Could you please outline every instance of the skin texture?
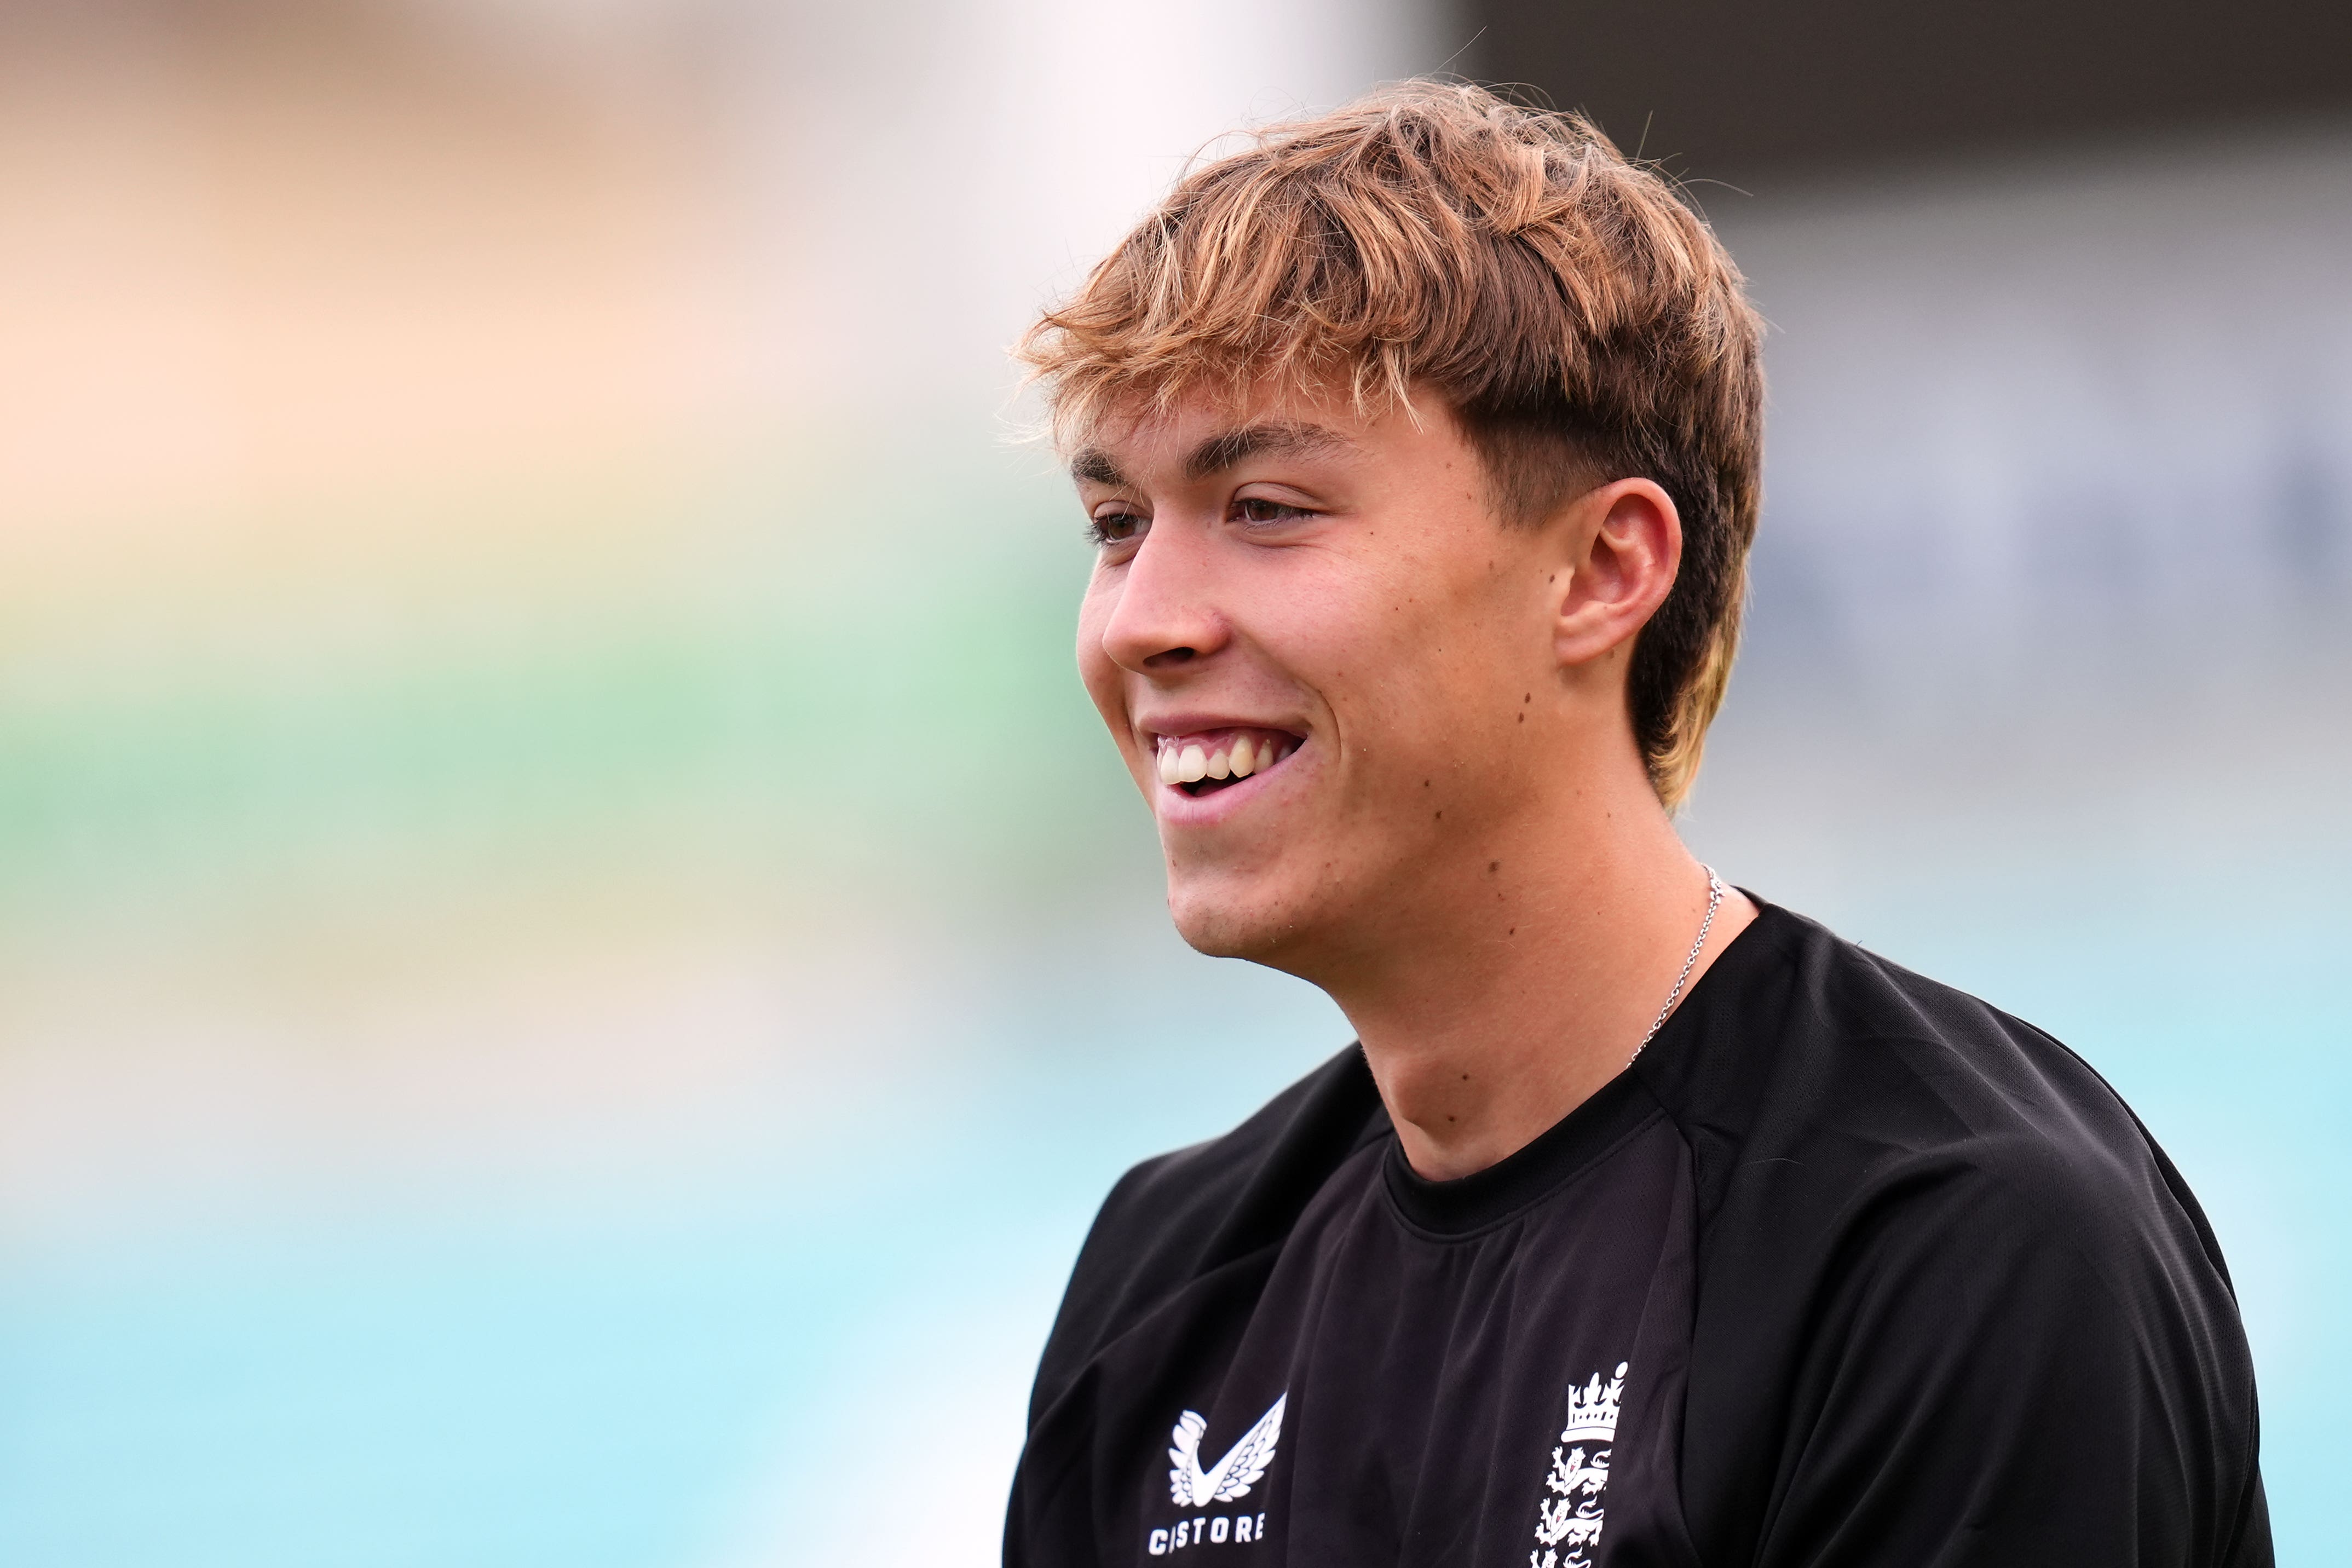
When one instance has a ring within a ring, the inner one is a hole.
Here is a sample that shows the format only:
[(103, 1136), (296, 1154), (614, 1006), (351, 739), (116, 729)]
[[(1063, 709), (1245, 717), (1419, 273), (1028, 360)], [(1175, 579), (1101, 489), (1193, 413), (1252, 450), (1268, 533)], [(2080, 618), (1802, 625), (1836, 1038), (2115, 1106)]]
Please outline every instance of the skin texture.
[[(1681, 542), (1675, 505), (1654, 483), (1635, 478), (1596, 485), (1532, 527), (1499, 521), (1476, 453), (1434, 396), (1368, 418), (1341, 401), (1276, 386), (1244, 405), (1195, 397), (1161, 415), (1112, 422), (1072, 465), (1099, 548), (1080, 617), (1078, 657), (1085, 683), (1159, 823), (1175, 924), (1194, 948), (1281, 968), (1325, 989), (1352, 1022), (1413, 1168), (1435, 1179), (1468, 1175), (1522, 1147), (1622, 1070), (1672, 984), (1704, 915), (1706, 880), (1651, 790), (1628, 719), (1624, 682), (1635, 636), (1670, 588)], [(1158, 738), (1239, 730), (1276, 731), (1304, 743), (1274, 769), (1198, 800), (1160, 781)], [(1693, 979), (1755, 913), (1736, 892), (1719, 912)]]

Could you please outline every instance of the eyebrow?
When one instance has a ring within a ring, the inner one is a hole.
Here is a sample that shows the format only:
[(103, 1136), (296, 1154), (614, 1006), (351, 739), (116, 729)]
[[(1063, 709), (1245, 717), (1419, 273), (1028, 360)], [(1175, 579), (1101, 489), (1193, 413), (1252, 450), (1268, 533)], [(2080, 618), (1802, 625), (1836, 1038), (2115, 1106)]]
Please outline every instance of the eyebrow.
[(1185, 478), (1195, 481), (1258, 457), (1314, 457), (1353, 448), (1354, 442), (1325, 426), (1301, 423), (1266, 422), (1244, 426), (1209, 437), (1195, 447), (1184, 463)]
[(1098, 447), (1088, 447), (1076, 453), (1071, 465), (1071, 474), (1075, 480), (1099, 484), (1108, 487), (1118, 488), (1125, 485), (1125, 479), (1107, 452)]
[[(1199, 443), (1185, 458), (1182, 474), (1189, 480), (1197, 481), (1257, 457), (1310, 457), (1353, 449), (1356, 443), (1328, 427), (1306, 423), (1262, 422), (1219, 433)], [(1129, 483), (1106, 450), (1091, 447), (1080, 449), (1073, 458), (1070, 470), (1074, 480), (1117, 488)]]

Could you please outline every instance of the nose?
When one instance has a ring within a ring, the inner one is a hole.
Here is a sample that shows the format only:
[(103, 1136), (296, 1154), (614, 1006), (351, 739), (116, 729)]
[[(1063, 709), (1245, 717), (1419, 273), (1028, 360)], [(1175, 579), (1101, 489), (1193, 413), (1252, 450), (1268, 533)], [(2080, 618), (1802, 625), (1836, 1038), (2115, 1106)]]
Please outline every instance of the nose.
[(1213, 543), (1201, 531), (1168, 524), (1155, 524), (1108, 589), (1115, 597), (1100, 635), (1103, 650), (1113, 662), (1131, 672), (1162, 679), (1216, 652), (1230, 640), (1229, 624), (1218, 608)]

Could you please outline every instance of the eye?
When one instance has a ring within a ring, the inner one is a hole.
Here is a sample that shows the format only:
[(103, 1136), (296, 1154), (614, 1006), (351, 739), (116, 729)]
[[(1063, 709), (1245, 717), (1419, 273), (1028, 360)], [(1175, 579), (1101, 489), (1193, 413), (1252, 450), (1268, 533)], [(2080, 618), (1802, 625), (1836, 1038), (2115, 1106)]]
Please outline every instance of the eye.
[(1091, 517), (1086, 531), (1087, 539), (1099, 549), (1139, 540), (1149, 527), (1149, 520), (1133, 512), (1113, 508)]
[(1318, 515), (1307, 509), (1263, 497), (1243, 497), (1233, 502), (1233, 514), (1238, 521), (1255, 525), (1267, 525), (1295, 521)]

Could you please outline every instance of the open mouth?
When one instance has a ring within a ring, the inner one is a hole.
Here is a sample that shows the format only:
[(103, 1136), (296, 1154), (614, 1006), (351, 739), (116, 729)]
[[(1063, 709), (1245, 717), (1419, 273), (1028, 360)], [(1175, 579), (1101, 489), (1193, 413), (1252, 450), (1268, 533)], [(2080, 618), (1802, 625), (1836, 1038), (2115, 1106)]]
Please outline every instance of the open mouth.
[(1269, 771), (1293, 755), (1304, 742), (1302, 738), (1276, 729), (1236, 728), (1179, 735), (1157, 735), (1157, 769), (1161, 783), (1197, 798), (1227, 788), (1245, 779)]

